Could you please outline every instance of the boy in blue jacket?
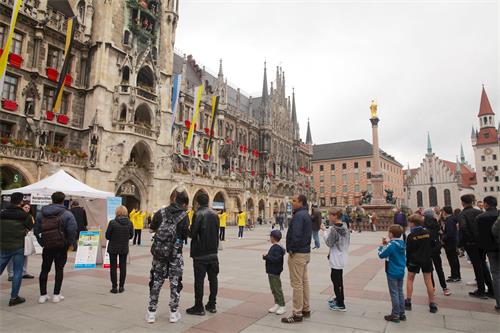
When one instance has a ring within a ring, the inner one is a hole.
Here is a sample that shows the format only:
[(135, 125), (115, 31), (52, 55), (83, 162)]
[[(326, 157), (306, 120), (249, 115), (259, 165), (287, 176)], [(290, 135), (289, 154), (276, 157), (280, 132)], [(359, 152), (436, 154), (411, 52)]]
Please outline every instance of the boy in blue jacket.
[(283, 270), (283, 265), (285, 250), (279, 243), (282, 237), (280, 230), (272, 230), (270, 234), (270, 240), (272, 245), (267, 254), (263, 254), (263, 258), (266, 262), (266, 272), (268, 276), (270, 287), (275, 301), (275, 305), (267, 311), (271, 313), (275, 313), (280, 316), (286, 312), (285, 303), (281, 284), (280, 275)]
[(378, 256), (382, 259), (386, 259), (385, 264), (385, 268), (392, 305), (392, 311), (390, 315), (383, 316), (385, 320), (397, 323), (401, 320), (406, 321), (403, 287), (406, 263), (405, 242), (400, 238), (403, 233), (403, 228), (399, 225), (392, 225), (388, 231), (389, 243), (385, 237), (384, 237), (381, 245), (378, 250)]

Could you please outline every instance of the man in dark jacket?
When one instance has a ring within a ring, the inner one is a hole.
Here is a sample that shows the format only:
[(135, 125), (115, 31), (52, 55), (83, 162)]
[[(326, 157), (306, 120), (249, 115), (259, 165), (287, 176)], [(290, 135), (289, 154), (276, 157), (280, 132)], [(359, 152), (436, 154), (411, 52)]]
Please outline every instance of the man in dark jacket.
[(313, 205), (311, 218), (312, 224), (312, 234), (314, 241), (315, 245), (312, 249), (319, 249), (320, 247), (319, 231), (321, 226), (322, 220), (321, 212), (320, 211), (316, 205)]
[[(42, 258), (42, 266), (39, 279), (40, 289), (40, 294), (39, 303), (44, 303), (50, 298), (47, 294), (47, 280), (53, 261), (55, 265), (55, 277), (54, 294), (52, 300), (56, 304), (65, 298), (60, 293), (63, 280), (63, 273), (67, 258), (67, 253), (69, 246), (75, 246), (76, 239), (77, 225), (73, 215), (64, 205), (65, 194), (61, 192), (54, 192), (51, 197), (53, 203), (42, 208), (41, 212), (37, 215), (34, 229), (34, 233), (39, 243), (43, 247)], [(58, 231), (62, 229), (62, 234)]]
[(286, 237), (286, 249), (289, 254), (288, 258), (288, 262), (291, 284), (293, 291), (293, 311), (290, 317), (282, 318), (282, 323), (292, 323), (301, 322), (305, 316), (307, 319), (310, 315), (309, 295), (308, 266), (310, 259), (312, 228), (312, 223), (311, 218), (308, 212), (307, 199), (304, 195), (299, 195), (294, 197), (292, 202), (293, 210), (293, 216), (288, 229)]
[(477, 290), (468, 293), (470, 296), (483, 299), (488, 299), (485, 290), (485, 283), (488, 287), (492, 291), (492, 282), (490, 273), (486, 263), (486, 253), (480, 249), (478, 244), (479, 238), (478, 223), (477, 225), (476, 217), (482, 213), (480, 210), (473, 208), (473, 205), (475, 198), (473, 194), (466, 194), (461, 197), (461, 201), (464, 208), (459, 216), (459, 222), (460, 242), (467, 253), (473, 266), (475, 276), (477, 284)]
[(167, 207), (157, 211), (154, 216), (150, 225), (150, 229), (156, 233), (162, 224), (168, 222), (164, 218), (177, 223), (175, 230), (175, 241), (170, 245), (170, 259), (166, 260), (158, 257), (153, 256), (152, 267), (150, 273), (150, 280), (149, 284), (150, 290), (148, 311), (146, 319), (148, 323), (154, 323), (156, 318), (156, 312), (161, 288), (166, 278), (169, 278), (170, 286), (170, 322), (174, 323), (180, 320), (181, 316), (178, 309), (180, 298), (180, 293), (183, 287), (182, 282), (184, 263), (182, 252), (183, 245), (188, 238), (189, 220), (186, 212), (189, 201), (186, 192), (182, 192), (176, 191), (174, 202)]
[(81, 231), (86, 231), (88, 223), (85, 209), (78, 204), (80, 203), (76, 200), (74, 200), (71, 205), (71, 211), (73, 214), (75, 218), (77, 225), (78, 229), (77, 230), (77, 239), (79, 239), (79, 235)]
[[(448, 296), (452, 294), (447, 287), (446, 280), (443, 269), (442, 265), (441, 254), (441, 248), (442, 246), (440, 237), (441, 229), (440, 225), (435, 216), (435, 212), (432, 208), (424, 209), (424, 227), (429, 231), (430, 235), (432, 251), (432, 261), (439, 280), (441, 286), (443, 290), (443, 295)], [(432, 276), (432, 281), (434, 287), (435, 285), (433, 275)]]
[(448, 283), (461, 282), (460, 265), (457, 253), (458, 243), (458, 219), (453, 213), (452, 207), (448, 206), (444, 206), (442, 212), (442, 216), (444, 220), (444, 228), (443, 241), (445, 252), (450, 266), (451, 272), (451, 276), (445, 281)]
[[(476, 221), (478, 228), (478, 239), (479, 249), (481, 254), (485, 253), (487, 254), (491, 270), (493, 291), (490, 288), (487, 295), (490, 297), (494, 295), (496, 302), (495, 310), (500, 311), (500, 261), (499, 244), (493, 235), (492, 228), (499, 216), (499, 212), (497, 209), (497, 199), (492, 196), (488, 196), (483, 199), (485, 212), (476, 217)], [(486, 270), (485, 273), (490, 274)]]
[(9, 306), (13, 306), (25, 302), (25, 298), (18, 296), (22, 281), (24, 260), (24, 239), (27, 233), (33, 226), (31, 216), (22, 209), (21, 206), (23, 199), (23, 193), (16, 192), (11, 195), (11, 200), (10, 204), (6, 209), (1, 211), (0, 216), (0, 274), (2, 274), (8, 263), (12, 260), (14, 273), (12, 281), (11, 296), (9, 302)]
[(216, 313), (216, 298), (218, 290), (218, 281), (217, 276), (219, 272), (218, 250), (219, 242), (219, 220), (218, 216), (213, 210), (208, 207), (209, 199), (207, 194), (203, 193), (196, 197), (199, 207), (193, 217), (193, 221), (190, 230), (191, 244), (190, 255), (193, 259), (195, 299), (195, 305), (185, 311), (189, 314), (196, 315), (206, 315), (203, 306), (203, 301), (204, 283), (205, 275), (208, 275), (210, 290), (209, 300), (205, 307), (206, 310), (212, 313)]

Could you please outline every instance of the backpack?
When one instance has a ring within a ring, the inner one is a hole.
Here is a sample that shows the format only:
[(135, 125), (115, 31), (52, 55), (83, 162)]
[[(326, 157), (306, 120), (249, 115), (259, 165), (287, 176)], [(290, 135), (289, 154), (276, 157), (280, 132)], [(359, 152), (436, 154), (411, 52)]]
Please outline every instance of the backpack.
[(50, 249), (63, 248), (66, 246), (66, 236), (63, 227), (62, 214), (63, 216), (64, 210), (60, 215), (52, 216), (42, 217), (41, 224), (41, 235), (43, 243), (43, 247), (46, 249)]
[(182, 221), (187, 215), (186, 212), (182, 212), (176, 219), (171, 213), (167, 214), (165, 209), (161, 209), (162, 221), (158, 229), (153, 237), (153, 242), (151, 248), (151, 253), (156, 259), (163, 260), (169, 260), (172, 249), (176, 241), (176, 230), (178, 223)]

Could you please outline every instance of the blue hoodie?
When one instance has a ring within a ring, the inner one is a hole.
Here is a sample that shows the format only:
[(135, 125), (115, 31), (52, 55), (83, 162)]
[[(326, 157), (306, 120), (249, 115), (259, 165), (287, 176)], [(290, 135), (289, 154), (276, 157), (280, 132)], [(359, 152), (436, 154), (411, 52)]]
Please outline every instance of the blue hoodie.
[(380, 246), (378, 250), (378, 255), (380, 259), (386, 258), (386, 264), (385, 269), (387, 274), (389, 278), (394, 279), (401, 279), (404, 277), (406, 264), (405, 246), (405, 242), (400, 239), (393, 239), (385, 246)]

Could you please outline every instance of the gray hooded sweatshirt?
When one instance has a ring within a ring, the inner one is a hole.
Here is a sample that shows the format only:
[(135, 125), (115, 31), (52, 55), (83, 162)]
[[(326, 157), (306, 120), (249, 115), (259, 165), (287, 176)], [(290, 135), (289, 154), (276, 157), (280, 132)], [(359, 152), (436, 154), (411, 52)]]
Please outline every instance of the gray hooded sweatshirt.
[(323, 237), (327, 246), (330, 248), (329, 257), (329, 261), (331, 268), (338, 269), (343, 269), (346, 267), (348, 258), (348, 249), (350, 241), (350, 233), (345, 222), (341, 224), (336, 224), (332, 225), (324, 232)]

